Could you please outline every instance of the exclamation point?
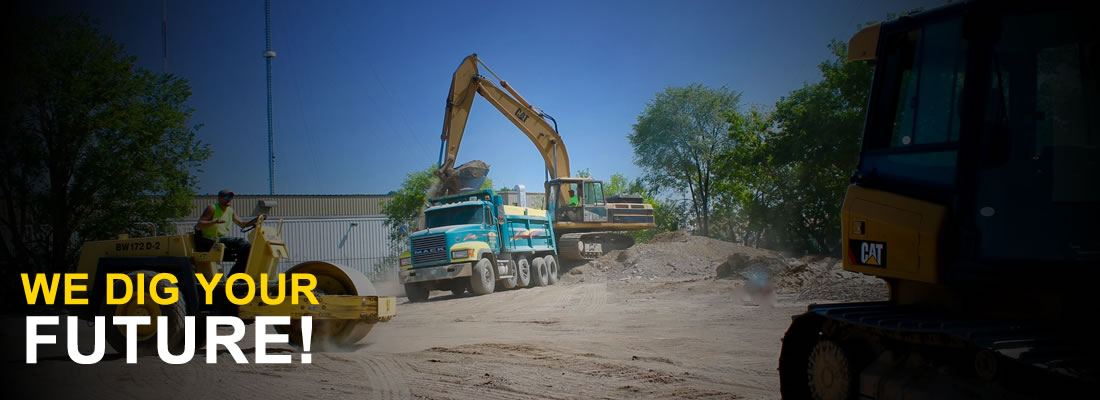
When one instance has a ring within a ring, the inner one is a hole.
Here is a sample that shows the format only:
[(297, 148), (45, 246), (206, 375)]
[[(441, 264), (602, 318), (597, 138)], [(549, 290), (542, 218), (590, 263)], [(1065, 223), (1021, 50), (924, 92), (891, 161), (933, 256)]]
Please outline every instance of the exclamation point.
[(303, 344), (303, 354), (301, 354), (301, 362), (304, 364), (311, 364), (311, 356), (310, 352), (312, 329), (312, 316), (302, 316), (301, 321)]

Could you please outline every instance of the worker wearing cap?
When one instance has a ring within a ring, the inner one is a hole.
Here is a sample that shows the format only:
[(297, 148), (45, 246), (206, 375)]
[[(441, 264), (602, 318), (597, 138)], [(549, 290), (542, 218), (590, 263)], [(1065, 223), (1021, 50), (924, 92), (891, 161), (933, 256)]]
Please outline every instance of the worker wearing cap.
[(228, 237), (230, 221), (243, 228), (248, 225), (238, 217), (231, 206), (234, 193), (227, 189), (222, 189), (218, 194), (217, 200), (213, 205), (207, 206), (195, 227), (196, 232), (195, 237), (196, 246), (199, 251), (208, 251), (214, 243), (219, 242), (225, 244), (227, 252), (236, 253), (236, 262), (229, 273), (243, 273), (247, 262), (251, 246), (246, 239), (234, 237)]
[(568, 193), (570, 198), (568, 201), (568, 205), (571, 206), (578, 206), (579, 202), (574, 190), (570, 189)]

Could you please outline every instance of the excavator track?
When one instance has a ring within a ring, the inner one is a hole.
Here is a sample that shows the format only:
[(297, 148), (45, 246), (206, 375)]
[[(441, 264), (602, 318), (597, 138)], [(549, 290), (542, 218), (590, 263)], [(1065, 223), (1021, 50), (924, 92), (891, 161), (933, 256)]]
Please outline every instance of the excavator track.
[(572, 233), (561, 235), (558, 240), (558, 249), (560, 257), (564, 260), (594, 260), (613, 250), (624, 250), (635, 244), (632, 236), (615, 232), (589, 232), (587, 233)]
[(782, 397), (792, 399), (818, 399), (837, 398), (886, 399), (899, 398), (916, 399), (1017, 399), (1068, 398), (1096, 384), (1095, 351), (1083, 353), (1071, 350), (1085, 348), (1078, 343), (1088, 338), (1071, 330), (1029, 321), (993, 320), (954, 317), (943, 312), (881, 302), (822, 305), (810, 305), (809, 312), (797, 317), (785, 336), (779, 367)]

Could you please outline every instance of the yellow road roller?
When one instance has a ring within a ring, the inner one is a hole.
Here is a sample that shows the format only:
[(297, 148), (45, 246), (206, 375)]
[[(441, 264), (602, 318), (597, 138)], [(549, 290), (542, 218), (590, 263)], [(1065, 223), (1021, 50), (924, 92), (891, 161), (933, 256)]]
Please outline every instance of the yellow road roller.
[[(283, 274), (277, 274), (279, 259), (289, 258), (289, 251), (281, 236), (283, 223), (265, 224), (266, 217), (262, 215), (247, 223), (246, 228), (251, 246), (243, 274), (221, 274), (216, 270), (227, 252), (224, 244), (216, 243), (207, 251), (197, 251), (193, 233), (164, 236), (133, 238), (120, 235), (119, 239), (87, 242), (82, 246), (76, 273), (88, 274), (87, 306), (74, 306), (74, 313), (83, 319), (92, 320), (97, 316), (105, 316), (107, 342), (120, 353), (126, 352), (126, 327), (114, 324), (113, 318), (123, 316), (150, 316), (153, 324), (137, 326), (137, 355), (157, 355), (157, 335), (165, 335), (170, 349), (180, 349), (184, 343), (185, 316), (196, 316), (195, 340), (203, 341), (206, 316), (237, 316), (247, 324), (261, 316), (290, 316), (292, 325), (276, 325), (276, 331), (288, 335), (292, 344), (302, 346), (301, 317), (310, 316), (312, 320), (311, 350), (323, 350), (328, 346), (353, 345), (366, 336), (376, 323), (389, 321), (395, 314), (396, 297), (379, 296), (370, 281), (362, 273), (340, 265), (322, 261), (307, 261), (294, 266)], [(166, 298), (176, 292), (177, 301), (166, 304), (151, 301), (151, 296)], [(167, 316), (168, 326), (159, 328), (157, 316)], [(304, 283), (310, 281), (297, 274), (312, 274), (312, 286)], [(176, 278), (172, 283), (164, 273)], [(119, 293), (134, 293), (128, 297)]]

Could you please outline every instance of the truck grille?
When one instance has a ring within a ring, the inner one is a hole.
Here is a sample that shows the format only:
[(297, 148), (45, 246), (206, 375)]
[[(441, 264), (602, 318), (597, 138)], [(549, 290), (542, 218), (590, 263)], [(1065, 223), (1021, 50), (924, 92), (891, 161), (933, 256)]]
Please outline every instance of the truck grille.
[(443, 234), (434, 235), (415, 238), (412, 241), (412, 246), (411, 250), (412, 256), (412, 262), (416, 264), (440, 261), (444, 261), (448, 259), (446, 240)]

